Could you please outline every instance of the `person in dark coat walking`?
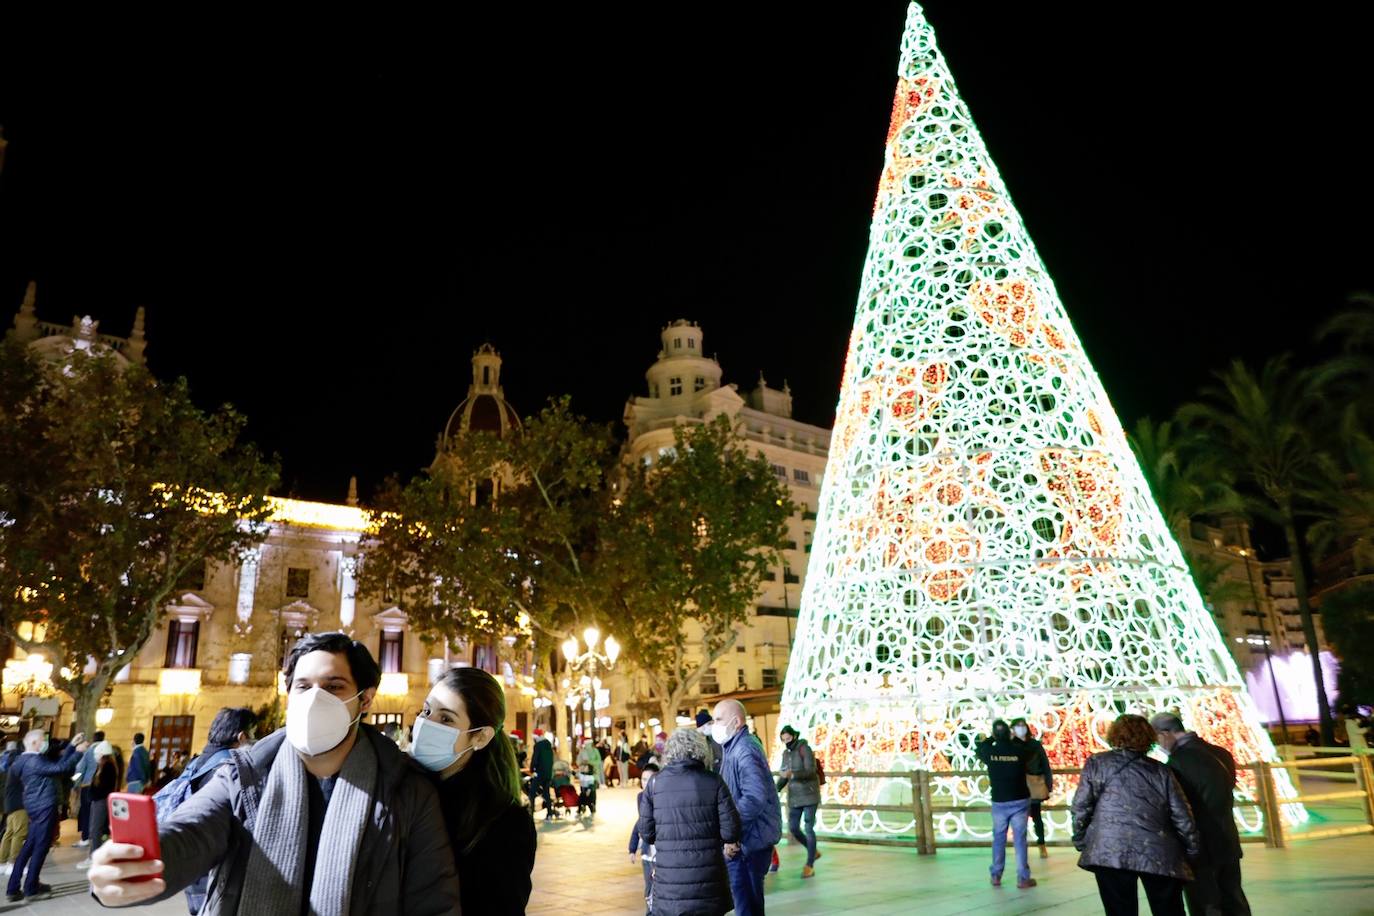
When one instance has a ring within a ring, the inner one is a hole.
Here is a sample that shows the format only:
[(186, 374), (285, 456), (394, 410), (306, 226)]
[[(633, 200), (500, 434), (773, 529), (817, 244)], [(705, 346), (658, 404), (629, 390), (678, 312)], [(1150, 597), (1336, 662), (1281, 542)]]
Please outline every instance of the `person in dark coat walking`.
[(530, 763), (532, 776), (528, 784), (532, 813), (534, 812), (536, 796), (542, 797), (544, 804), (545, 820), (551, 820), (553, 816), (553, 805), (550, 791), (552, 783), (554, 756), (551, 742), (542, 729), (535, 729), (533, 733), (534, 739)]
[(781, 728), (780, 739), (785, 745), (780, 765), (779, 791), (786, 787), (789, 818), (789, 830), (793, 838), (807, 849), (807, 859), (802, 871), (802, 878), (814, 876), (814, 863), (820, 856), (816, 845), (815, 824), (820, 797), (820, 787), (815, 755), (805, 739), (801, 738), (795, 727), (788, 725)]
[[(1013, 741), (1024, 745), (1028, 752), (1026, 773), (1028, 777), (1037, 776), (1044, 780), (1046, 791), (1053, 792), (1053, 773), (1046, 753), (1043, 746), (1032, 733), (1029, 725), (1025, 719), (1019, 717), (1011, 721)], [(1031, 797), (1028, 812), (1030, 820), (1033, 825), (1040, 857), (1047, 858), (1048, 854), (1045, 839), (1044, 821), (1041, 810), (1042, 800)]]
[(712, 720), (711, 712), (701, 708), (696, 715), (695, 720), (697, 728), (707, 740), (709, 755), (706, 767), (710, 771), (719, 775), (723, 759), (723, 748), (713, 738), (710, 733)]
[(1183, 916), (1183, 884), (1194, 876), (1187, 861), (1200, 855), (1200, 838), (1188, 800), (1171, 770), (1146, 755), (1156, 740), (1154, 729), (1142, 716), (1126, 714), (1115, 719), (1106, 736), (1112, 750), (1092, 755), (1086, 762), (1072, 803), (1074, 847), (1081, 852), (1078, 867), (1094, 872), (1107, 916), (1137, 913), (1137, 880), (1143, 885), (1154, 916)]
[[(632, 865), (638, 853), (642, 867), (644, 882), (644, 894), (646, 909), (646, 916), (651, 916), (652, 908), (652, 873), (654, 858), (654, 848), (640, 837), (638, 820), (637, 819), (630, 835), (628, 849)], [(647, 787), (660, 769), (657, 764), (649, 763), (641, 775), (642, 785)], [(643, 797), (642, 789), (636, 800), (637, 811)]]
[(1160, 713), (1151, 718), (1158, 744), (1169, 756), (1168, 765), (1177, 777), (1190, 804), (1201, 836), (1202, 854), (1193, 864), (1195, 879), (1184, 889), (1189, 912), (1198, 916), (1219, 912), (1225, 916), (1250, 916), (1250, 908), (1242, 888), (1240, 861), (1243, 854), (1234, 814), (1235, 762), (1229, 751), (1205, 741), (1184, 727), (1180, 718), (1174, 713)]
[(693, 726), (675, 731), (664, 748), (664, 769), (650, 781), (640, 797), (638, 830), (641, 841), (655, 847), (652, 889), (652, 913), (656, 916), (722, 916), (734, 907), (725, 858), (740, 856), (741, 821), (725, 781), (705, 768), (707, 746), (703, 735)]

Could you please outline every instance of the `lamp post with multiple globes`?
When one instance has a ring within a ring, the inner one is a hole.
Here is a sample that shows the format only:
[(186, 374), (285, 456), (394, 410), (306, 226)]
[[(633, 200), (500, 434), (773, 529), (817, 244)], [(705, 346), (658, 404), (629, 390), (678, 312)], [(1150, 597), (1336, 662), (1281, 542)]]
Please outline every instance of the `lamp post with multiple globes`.
[[(620, 652), (620, 647), (614, 637), (608, 636), (602, 644), (600, 631), (593, 625), (583, 630), (582, 639), (586, 646), (585, 651), (579, 651), (580, 645), (576, 636), (571, 636), (562, 643), (562, 651), (568, 663), (570, 675), (579, 675), (575, 681), (572, 677), (564, 679), (562, 685), (565, 690), (574, 690), (580, 708), (590, 707), (591, 725), (594, 730), (596, 717), (595, 697), (602, 685), (602, 674), (607, 673), (614, 667)], [(593, 733), (584, 724), (583, 736)], [(597, 650), (600, 643), (605, 651)]]

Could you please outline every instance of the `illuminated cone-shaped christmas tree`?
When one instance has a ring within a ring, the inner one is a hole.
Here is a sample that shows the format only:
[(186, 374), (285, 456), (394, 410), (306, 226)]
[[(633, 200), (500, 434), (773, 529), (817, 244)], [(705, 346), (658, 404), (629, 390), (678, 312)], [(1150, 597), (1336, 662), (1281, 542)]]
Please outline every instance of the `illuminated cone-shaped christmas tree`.
[[(956, 87), (920, 9), (911, 5), (903, 42), (898, 84), (854, 327), (845, 368), (815, 538), (780, 718), (803, 729), (829, 771), (937, 770), (935, 804), (985, 799), (985, 781), (938, 775), (938, 771), (979, 769), (972, 747), (994, 717), (1025, 716), (1040, 735), (1054, 764), (1074, 767), (1105, 746), (1105, 728), (1118, 713), (1176, 710), (1204, 737), (1231, 748), (1240, 762), (1277, 759), (1241, 678), (1145, 483), (1108, 399)], [(910, 780), (828, 779), (825, 801), (859, 806), (910, 805)], [(910, 833), (912, 818), (891, 812), (822, 811), (822, 829), (849, 834)], [(957, 812), (936, 816), (937, 832), (947, 839), (987, 836), (987, 816)], [(1072, 792), (1073, 778), (1056, 780), (1056, 802)], [(1049, 827), (1062, 837), (1068, 815), (1056, 812)], [(1258, 828), (1259, 812), (1243, 808), (1245, 827)], [(1246, 772), (1242, 788), (1253, 795), (1255, 779)], [(1301, 807), (1288, 805), (1287, 817), (1303, 818)]]

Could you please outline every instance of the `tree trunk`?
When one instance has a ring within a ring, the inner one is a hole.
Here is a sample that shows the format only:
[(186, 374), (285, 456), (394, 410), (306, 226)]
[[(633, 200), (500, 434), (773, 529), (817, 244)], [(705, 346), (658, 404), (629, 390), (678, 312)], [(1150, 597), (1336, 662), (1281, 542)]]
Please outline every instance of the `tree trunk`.
[(1305, 638), (1310, 656), (1316, 687), (1320, 733), (1323, 746), (1334, 746), (1334, 730), (1321, 665), (1319, 644), (1312, 615), (1300, 541), (1297, 534), (1295, 521), (1291, 508), (1284, 507), (1284, 530), (1291, 557), (1290, 563)]
[(109, 679), (109, 674), (97, 673), (91, 680), (72, 685), (67, 691), (74, 701), (74, 729), (90, 738), (96, 730), (95, 716)]

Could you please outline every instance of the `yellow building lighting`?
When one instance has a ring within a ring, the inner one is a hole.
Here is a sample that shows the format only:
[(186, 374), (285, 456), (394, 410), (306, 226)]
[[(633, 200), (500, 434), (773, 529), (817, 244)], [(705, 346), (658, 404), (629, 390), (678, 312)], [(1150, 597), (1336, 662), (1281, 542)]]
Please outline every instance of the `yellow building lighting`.
[(390, 697), (403, 697), (409, 694), (408, 677), (406, 673), (383, 673), (377, 690), (379, 696)]
[(201, 679), (201, 671), (197, 669), (162, 669), (159, 674), (159, 695), (194, 695), (200, 693)]

